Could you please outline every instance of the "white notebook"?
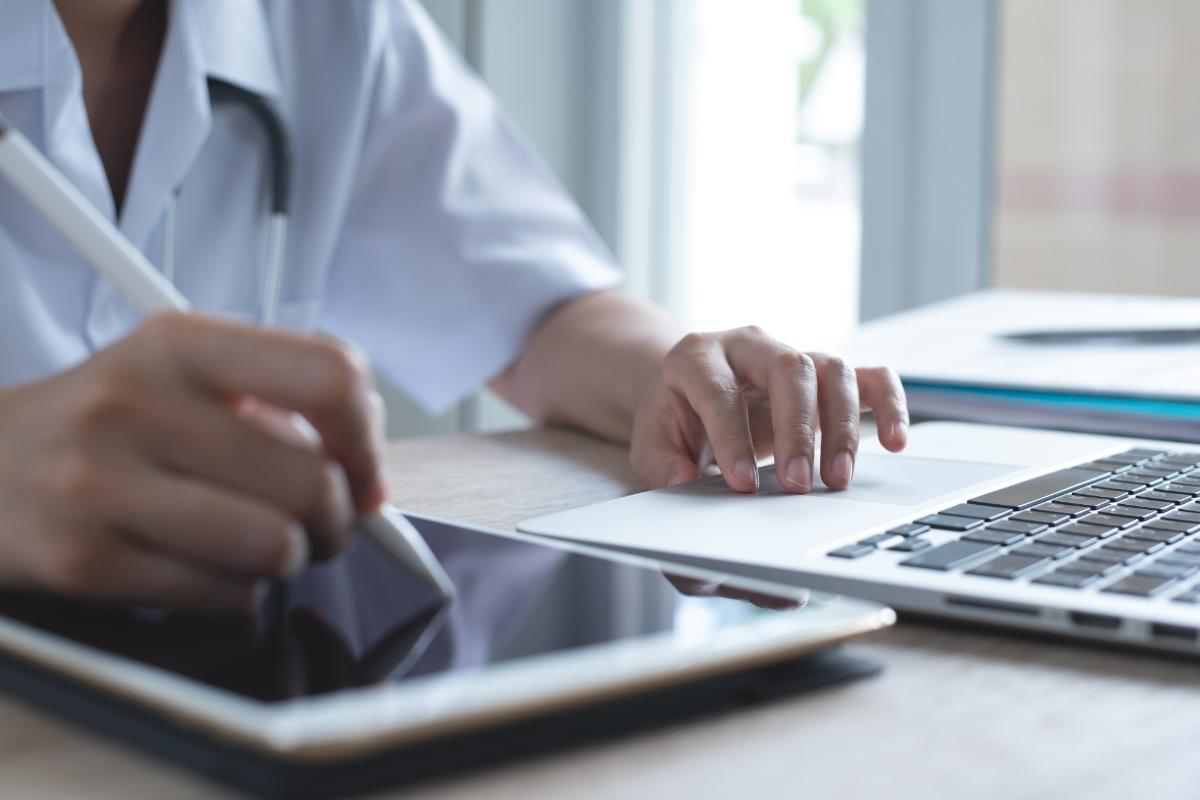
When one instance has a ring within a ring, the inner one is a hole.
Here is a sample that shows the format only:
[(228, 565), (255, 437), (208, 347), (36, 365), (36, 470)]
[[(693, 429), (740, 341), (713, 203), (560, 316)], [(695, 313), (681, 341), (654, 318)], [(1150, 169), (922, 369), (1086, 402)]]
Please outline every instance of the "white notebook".
[(1083, 329), (1200, 327), (1200, 299), (1003, 290), (986, 290), (867, 323), (844, 347), (851, 361), (858, 365), (886, 364), (896, 369), (907, 381), (1191, 401), (1200, 401), (1200, 343), (1166, 344), (1027, 344), (1001, 339), (998, 334), (1031, 330), (1079, 330)]

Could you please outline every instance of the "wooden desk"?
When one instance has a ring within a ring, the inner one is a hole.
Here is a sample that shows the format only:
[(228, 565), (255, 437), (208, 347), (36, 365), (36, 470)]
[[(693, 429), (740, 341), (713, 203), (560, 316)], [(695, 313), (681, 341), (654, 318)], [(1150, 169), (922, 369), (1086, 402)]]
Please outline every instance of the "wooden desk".
[[(425, 786), (408, 794), (434, 800), (572, 798), (868, 797), (873, 798), (1200, 798), (1200, 666), (1151, 656), (903, 623), (854, 647), (888, 665), (881, 677), (728, 715)], [(485, 437), (450, 437), (399, 442), (393, 446), (395, 498), (401, 507), (509, 529), (524, 517), (617, 496), (630, 490), (631, 480), (623, 449), (565, 432), (534, 431)], [(0, 701), (0, 797), (206, 798), (235, 796), (181, 771), (5, 699)]]

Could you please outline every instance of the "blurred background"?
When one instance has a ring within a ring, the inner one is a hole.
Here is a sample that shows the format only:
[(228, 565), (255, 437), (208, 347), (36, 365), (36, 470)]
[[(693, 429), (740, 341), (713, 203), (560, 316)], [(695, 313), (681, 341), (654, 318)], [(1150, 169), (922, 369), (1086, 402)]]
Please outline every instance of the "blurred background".
[[(1200, 25), (1200, 4), (1190, 0), (579, 0), (423, 0), (436, 22), (498, 96), (591, 219), (626, 271), (629, 291), (667, 306), (691, 329), (718, 329), (754, 322), (798, 348), (822, 348), (865, 320), (987, 286), (1200, 295), (1200, 272), (1192, 267), (1200, 225), (1200, 140), (1189, 123), (1200, 116), (1200, 94), (1190, 86)], [(435, 420), (394, 396), (391, 433), (401, 435), (514, 427), (524, 420), (485, 392)]]

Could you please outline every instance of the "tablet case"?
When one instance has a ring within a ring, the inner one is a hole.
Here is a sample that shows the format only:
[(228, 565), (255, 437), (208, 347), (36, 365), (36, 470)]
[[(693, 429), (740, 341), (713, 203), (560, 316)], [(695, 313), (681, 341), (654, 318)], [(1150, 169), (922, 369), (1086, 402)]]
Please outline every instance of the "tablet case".
[(394, 748), (350, 760), (318, 764), (295, 763), (245, 750), (199, 735), (137, 705), (32, 666), (12, 656), (0, 655), (0, 688), (12, 696), (201, 773), (224, 784), (265, 797), (301, 800), (347, 796), (462, 774), (505, 761), (544, 754), (715, 713), (725, 712), (780, 696), (804, 692), (876, 674), (881, 665), (833, 648), (796, 660), (525, 719), (505, 725)]

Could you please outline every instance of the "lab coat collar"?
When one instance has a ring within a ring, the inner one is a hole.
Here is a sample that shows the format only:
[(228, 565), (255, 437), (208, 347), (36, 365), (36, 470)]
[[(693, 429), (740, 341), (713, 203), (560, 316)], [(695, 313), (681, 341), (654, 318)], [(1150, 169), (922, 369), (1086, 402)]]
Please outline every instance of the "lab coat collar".
[(146, 116), (120, 222), (121, 231), (137, 246), (143, 249), (166, 208), (171, 196), (183, 183), (206, 139), (211, 125), (211, 108), (206, 79), (212, 75), (270, 98), (279, 95), (280, 85), (269, 29), (259, 0), (173, 0), (168, 30)]
[(119, 223), (121, 230), (136, 247), (144, 249), (150, 234), (161, 218), (171, 196), (182, 183), (206, 140), (211, 124), (210, 105), (206, 81), (205, 58), (199, 24), (194, 15), (200, 4), (184, 0), (172, 0), (166, 35), (126, 191), (126, 200)]
[(53, 13), (52, 0), (46, 0), (42, 3), (13, 0), (0, 5), (0, 11), (4, 18), (4, 25), (0, 26), (0, 91), (9, 91), (41, 87), (46, 79), (44, 68), (44, 53), (48, 16)]
[[(197, 65), (206, 75), (217, 77), (260, 95), (274, 98), (280, 94), (280, 79), (269, 28), (260, 0), (193, 0), (173, 4), (172, 15), (186, 11), (197, 28), (199, 49)], [(44, 87), (51, 78), (47, 54), (54, 51), (54, 33), (59, 24), (52, 0), (12, 0), (0, 3), (4, 24), (0, 26), (0, 92)]]
[(201, 0), (191, 3), (194, 18), (198, 24), (205, 70), (208, 76), (220, 78), (261, 96), (277, 98), (281, 90), (278, 66), (275, 60), (275, 49), (261, 0)]

